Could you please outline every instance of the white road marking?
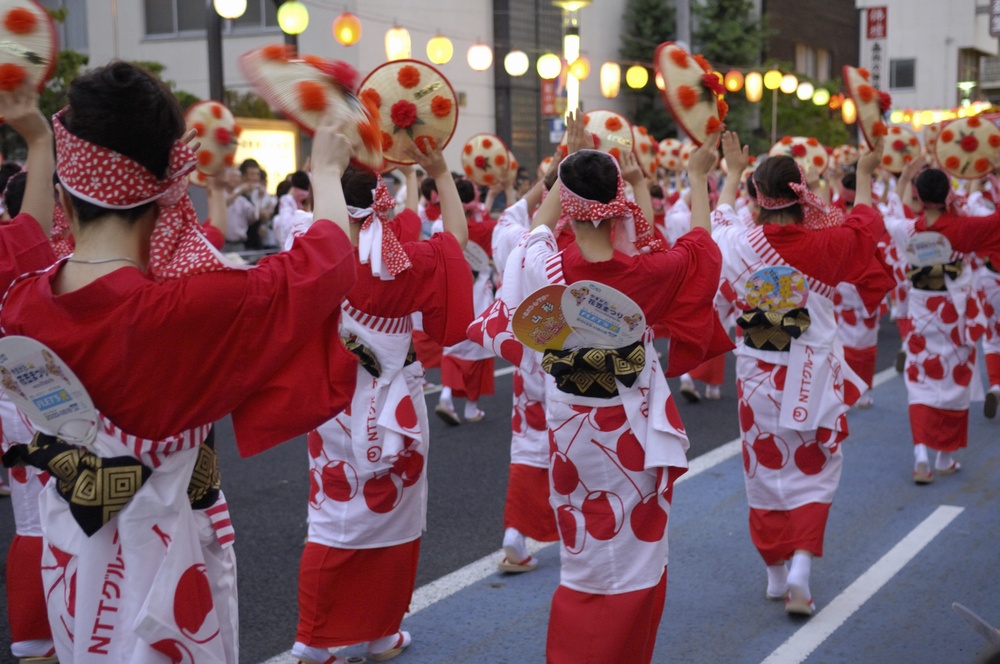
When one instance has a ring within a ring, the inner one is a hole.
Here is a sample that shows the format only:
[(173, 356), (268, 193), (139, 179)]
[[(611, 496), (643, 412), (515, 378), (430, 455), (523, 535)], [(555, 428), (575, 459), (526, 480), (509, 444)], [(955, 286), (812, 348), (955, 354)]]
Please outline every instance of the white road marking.
[(797, 664), (802, 662), (896, 574), (961, 513), (965, 508), (950, 506), (940, 506), (895, 546), (823, 609), (764, 660), (762, 664)]
[[(410, 616), (466, 588), (487, 578), (497, 572), (497, 564), (504, 554), (501, 549), (488, 555), (415, 590), (410, 606)], [(690, 461), (689, 470), (677, 480), (677, 484), (691, 479), (739, 454), (741, 450), (741, 439), (737, 438)], [(873, 380), (874, 388), (899, 375), (891, 366), (875, 375)], [(296, 660), (288, 651), (261, 664), (295, 664)], [(555, 544), (528, 540), (529, 552), (533, 554)], [(515, 367), (509, 366), (493, 372), (496, 377), (512, 374)], [(425, 391), (425, 395), (441, 392), (439, 386)], [(331, 650), (334, 654), (337, 649)]]

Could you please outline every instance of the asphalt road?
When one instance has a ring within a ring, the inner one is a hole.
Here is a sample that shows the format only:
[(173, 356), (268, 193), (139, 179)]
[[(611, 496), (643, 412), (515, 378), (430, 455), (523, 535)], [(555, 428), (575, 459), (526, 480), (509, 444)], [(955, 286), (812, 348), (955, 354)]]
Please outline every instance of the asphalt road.
[[(228, 419), (216, 426), (226, 492), (237, 533), (241, 627), (241, 662), (263, 662), (288, 650), (295, 636), (297, 567), (306, 531), (307, 455), (304, 436), (251, 459), (238, 459)], [(738, 566), (743, 583), (761, 581), (762, 569), (747, 573), (746, 565), (757, 565), (745, 528), (745, 503), (737, 464), (723, 472), (737, 477), (724, 495), (696, 494), (705, 504), (686, 505), (679, 491), (671, 526), (672, 550), (667, 612), (664, 617), (657, 662), (762, 661), (736, 658), (731, 648), (717, 648), (711, 656), (693, 649), (668, 650), (666, 643), (694, 628), (706, 629), (691, 617), (718, 625), (718, 641), (739, 644), (752, 637), (765, 642), (763, 652), (789, 628), (779, 617), (761, 615), (781, 612), (779, 607), (750, 601), (725, 585)], [(431, 453), (428, 460), (430, 491), (427, 531), (423, 539), (417, 582), (419, 588), (499, 549), (509, 453), (511, 376), (498, 376), (495, 395), (480, 402), (488, 417), (479, 423), (448, 427), (435, 418), (431, 423)], [(540, 554), (545, 570), (501, 584), (529, 588), (539, 603), (528, 622), (542, 625), (526, 643), (532, 656), (506, 656), (512, 635), (471, 645), (485, 650), (444, 658), (414, 648), (404, 659), (416, 662), (541, 661), (546, 604), (557, 581), (558, 550), (551, 546)], [(730, 358), (721, 402), (679, 403), (691, 443), (690, 459), (696, 458), (738, 437), (732, 362)], [(889, 609), (914, 632), (934, 627), (967, 639), (970, 648), (955, 659), (921, 659), (902, 655), (906, 637), (892, 636), (893, 649), (871, 652), (872, 658), (845, 659), (832, 652), (818, 661), (946, 661), (965, 662), (982, 649), (982, 642), (954, 616), (931, 614), (932, 626), (920, 623), (922, 612), (907, 622), (907, 615), (928, 598), (921, 596), (919, 581), (913, 581)], [(904, 402), (897, 395), (881, 406), (876, 391), (876, 407), (859, 415), (854, 436), (874, 435), (881, 440), (892, 440), (905, 452), (909, 437)], [(842, 486), (833, 515), (862, 524), (848, 544), (864, 548), (866, 526), (892, 532), (913, 525), (911, 517), (898, 524), (875, 521), (867, 526), (865, 501), (844, 500), (851, 508), (838, 509), (843, 495), (857, 493)], [(994, 537), (992, 551), (967, 569), (983, 592), (996, 596), (998, 571)], [(720, 576), (706, 588), (682, 583), (685, 572), (676, 562), (686, 548), (701, 565), (693, 573)], [(405, 620), (415, 626), (431, 621), (438, 632), (445, 634), (458, 604), (452, 604), (452, 614), (439, 615), (450, 599)], [(706, 550), (700, 531), (724, 535), (741, 550), (742, 562), (737, 566), (726, 554)], [(880, 336), (879, 370), (892, 365), (899, 342), (893, 325), (885, 323)], [(473, 621), (476, 605), (490, 622), (491, 597), (477, 599), (473, 593), (460, 616)], [(980, 502), (992, 499), (995, 507), (998, 470), (989, 482), (965, 488), (969, 491), (983, 491)], [(0, 543), (8, 542), (14, 529), (11, 511), (0, 509)], [(737, 524), (717, 522), (720, 509), (727, 506), (743, 515)], [(0, 642), (9, 643), (4, 606), (0, 607)], [(863, 560), (850, 568), (837, 567), (836, 579), (846, 581)], [(725, 611), (706, 614), (703, 605), (716, 606), (722, 589)], [(904, 472), (897, 472), (900, 491), (912, 492)], [(854, 629), (866, 634), (865, 622), (855, 619)], [(862, 455), (855, 463), (875, 474)], [(909, 498), (897, 498), (902, 513)], [(707, 603), (702, 595), (710, 591), (715, 599)], [(427, 396), (431, 410), (437, 399), (433, 394)], [(768, 635), (751, 633), (758, 629), (774, 631)], [(457, 599), (474, 592), (474, 588), (457, 594)], [(876, 474), (864, 487), (879, 483)], [(3, 651), (0, 661), (14, 661)]]

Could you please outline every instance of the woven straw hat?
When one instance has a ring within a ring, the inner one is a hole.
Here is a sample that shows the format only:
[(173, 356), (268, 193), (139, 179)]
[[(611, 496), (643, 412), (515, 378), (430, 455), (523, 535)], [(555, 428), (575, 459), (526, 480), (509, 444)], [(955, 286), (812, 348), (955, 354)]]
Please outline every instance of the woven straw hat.
[(357, 165), (373, 171), (381, 171), (383, 159), (377, 110), (363, 103), (353, 93), (357, 75), (353, 67), (343, 62), (307, 55), (296, 58), (289, 47), (282, 44), (275, 44), (252, 50), (240, 57), (239, 64), (246, 77), (265, 100), (312, 136), (324, 114), (330, 110), (337, 119), (347, 122), (345, 133), (356, 146), (353, 160)]
[(710, 134), (720, 130), (729, 107), (723, 99), (725, 87), (701, 54), (693, 56), (673, 42), (665, 42), (658, 47), (654, 56), (654, 62), (662, 76), (664, 84), (662, 95), (667, 107), (675, 121), (696, 144), (700, 145)]
[(842, 73), (846, 91), (854, 102), (857, 110), (858, 123), (869, 146), (873, 146), (876, 137), (887, 135), (887, 127), (883, 119), (883, 114), (888, 111), (891, 105), (891, 97), (886, 93), (878, 91), (870, 84), (870, 73), (865, 69), (848, 66), (843, 66)]
[(482, 133), (473, 136), (465, 143), (461, 155), (462, 166), (466, 176), (478, 185), (485, 186), (491, 186), (507, 176), (511, 168), (512, 157), (510, 152), (503, 140), (494, 134)]
[(676, 172), (684, 170), (680, 155), (681, 155), (682, 142), (678, 139), (672, 138), (667, 138), (659, 141), (658, 152), (658, 158), (661, 166), (670, 171)]
[(906, 164), (920, 156), (923, 151), (922, 145), (916, 135), (910, 128), (903, 126), (893, 126), (888, 128), (888, 133), (883, 151), (882, 166), (887, 170), (893, 173), (900, 173)]
[[(622, 153), (633, 149), (633, 137), (631, 123), (622, 115), (614, 111), (599, 109), (584, 114), (582, 118), (585, 129), (594, 137), (594, 149), (609, 153), (617, 159)], [(564, 132), (560, 146), (565, 155), (567, 137)]]
[(633, 125), (632, 129), (633, 137), (633, 151), (644, 173), (647, 178), (655, 178), (658, 166), (658, 155), (659, 145), (649, 134), (647, 128)]
[(819, 173), (823, 173), (829, 165), (830, 157), (825, 147), (815, 137), (795, 137), (785, 136), (772, 146), (769, 152), (769, 156), (778, 156), (782, 155), (792, 157), (801, 168), (806, 171), (810, 169), (818, 170)]
[(953, 120), (945, 125), (938, 136), (935, 147), (935, 155), (942, 169), (953, 176), (964, 179), (977, 179), (986, 175), (1000, 165), (1000, 129), (990, 120), (974, 116)]
[(52, 19), (46, 9), (33, 0), (0, 0), (0, 41), (6, 46), (0, 50), (0, 92), (13, 91), (28, 80), (39, 92), (54, 71), (58, 50), (58, 41)]
[(364, 79), (359, 88), (359, 97), (380, 112), (383, 151), (387, 160), (400, 164), (415, 163), (401, 151), (410, 138), (422, 151), (435, 146), (442, 149), (448, 144), (456, 128), (458, 116), (458, 99), (448, 80), (436, 69), (428, 64), (415, 60), (405, 59), (388, 62), (376, 68)]
[(860, 153), (857, 147), (847, 144), (843, 144), (833, 148), (831, 155), (831, 161), (830, 168), (835, 169), (841, 169), (856, 163), (860, 156)]
[(238, 138), (241, 132), (230, 110), (221, 103), (214, 101), (203, 101), (190, 106), (185, 115), (187, 129), (194, 129), (201, 144), (196, 154), (197, 162), (196, 170), (191, 173), (190, 182), (203, 187), (207, 184), (207, 177), (219, 175), (226, 167), (231, 166), (238, 144)]

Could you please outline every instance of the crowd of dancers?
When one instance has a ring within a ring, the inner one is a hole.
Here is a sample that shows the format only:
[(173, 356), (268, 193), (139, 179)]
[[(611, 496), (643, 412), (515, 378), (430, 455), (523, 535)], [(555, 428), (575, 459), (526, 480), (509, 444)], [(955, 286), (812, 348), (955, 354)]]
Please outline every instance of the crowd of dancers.
[[(117, 61), (74, 80), (67, 107), (48, 123), (29, 88), (0, 93), (0, 113), (30, 148), (20, 191), (8, 184), (0, 236), (0, 332), (36, 338), (80, 378), (100, 414), (95, 440), (83, 447), (40, 432), (5, 398), (2, 403), (4, 465), (10, 468), (16, 531), (6, 562), (12, 655), (26, 662), (239, 662), (234, 535), (219, 477), (212, 422), (231, 415), (241, 455), (252, 455), (307, 433), (308, 535), (299, 566), (299, 619), (291, 653), (303, 664), (340, 663), (330, 648), (365, 643), (371, 661), (393, 660), (412, 643), (402, 624), (412, 595), (426, 515), (429, 432), (424, 369), (439, 362), (444, 386), (434, 413), (451, 425), (481, 421), (480, 395), (492, 393), (494, 356), (514, 364), (511, 453), (500, 571), (517, 574), (537, 568), (526, 539), (560, 542), (560, 582), (551, 604), (545, 658), (554, 663), (651, 661), (666, 591), (672, 485), (687, 469), (688, 438), (666, 378), (680, 377), (680, 395), (692, 401), (720, 397), (725, 354), (733, 351), (751, 540), (762, 558), (764, 594), (796, 615), (812, 616), (811, 565), (822, 554), (828, 516), (840, 479), (849, 408), (870, 406), (878, 319), (891, 308), (900, 331), (914, 453), (913, 481), (923, 485), (961, 469), (953, 454), (967, 446), (969, 404), (976, 395), (976, 343), (983, 341), (988, 377), (984, 414), (994, 417), (1000, 395), (999, 181), (988, 175), (961, 185), (923, 158), (911, 160), (897, 177), (883, 173), (885, 138), (823, 177), (784, 155), (752, 161), (736, 133), (716, 131), (690, 154), (683, 177), (652, 182), (633, 154), (598, 151), (582, 117), (568, 116), (566, 141), (520, 197), (511, 178), (495, 183), (508, 204), (494, 219), (469, 180), (454, 177), (439, 147), (408, 145), (405, 152), (427, 175), (403, 168), (408, 194), (398, 203), (379, 175), (350, 163), (357, 146), (332, 114), (316, 130), (308, 174), (293, 177), (274, 235), (282, 250), (250, 267), (228, 260), (208, 239), (214, 226), (200, 224), (185, 191), (196, 153), (177, 103), (163, 84), (138, 67)], [(610, 346), (576, 331), (556, 345), (548, 308), (519, 319), (519, 307), (554, 286), (572, 291), (579, 305), (599, 290), (640, 329), (628, 345)], [(238, 198), (221, 178), (209, 184), (210, 209), (216, 223)], [(535, 325), (534, 344), (516, 330), (518, 321)], [(719, 187), (719, 147), (729, 174)], [(652, 342), (670, 339), (662, 358)]]

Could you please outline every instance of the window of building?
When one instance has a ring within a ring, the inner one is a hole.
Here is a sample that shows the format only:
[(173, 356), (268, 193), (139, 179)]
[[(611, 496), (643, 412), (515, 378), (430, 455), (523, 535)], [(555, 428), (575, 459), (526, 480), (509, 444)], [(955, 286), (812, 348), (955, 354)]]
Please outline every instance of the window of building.
[(831, 77), (831, 68), (832, 58), (829, 50), (822, 48), (816, 49), (816, 72), (814, 78), (820, 81), (828, 81)]
[(795, 43), (795, 70), (808, 77), (823, 82), (829, 80), (831, 72), (831, 56), (829, 50), (822, 48), (814, 48), (802, 43)]
[(892, 59), (890, 62), (890, 89), (911, 89), (915, 87), (915, 59)]
[[(144, 0), (145, 20), (145, 33), (147, 37), (164, 37), (197, 36), (204, 33), (206, 21), (206, 0)], [(279, 31), (277, 20), (277, 7), (271, 0), (248, 0), (245, 14), (234, 21), (224, 21), (223, 26), (224, 33), (229, 34), (245, 32)]]
[(87, 52), (88, 48), (87, 21), (86, 0), (41, 0), (42, 6), (49, 10), (66, 10), (65, 20), (61, 22), (56, 22), (55, 26), (58, 36), (60, 49), (67, 49), (82, 52)]

